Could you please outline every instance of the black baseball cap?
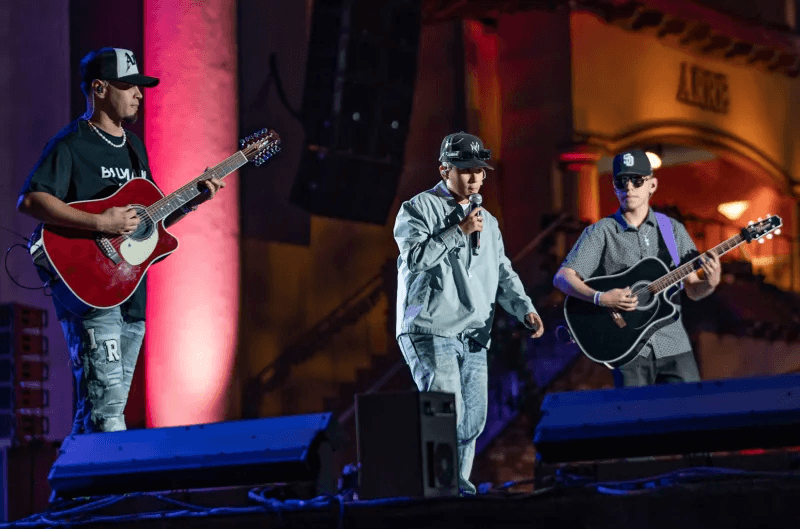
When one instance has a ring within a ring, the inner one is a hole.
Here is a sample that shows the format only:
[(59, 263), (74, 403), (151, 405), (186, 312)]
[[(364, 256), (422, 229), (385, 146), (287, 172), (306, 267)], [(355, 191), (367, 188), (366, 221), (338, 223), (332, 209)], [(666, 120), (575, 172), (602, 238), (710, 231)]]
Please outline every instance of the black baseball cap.
[(449, 163), (460, 169), (464, 169), (476, 167), (484, 167), (490, 169), (495, 169), (485, 162), (491, 157), (491, 150), (485, 148), (482, 140), (476, 136), (462, 132), (447, 135), (443, 140), (441, 145), (439, 161)]
[(138, 63), (134, 54), (130, 50), (106, 47), (89, 53), (80, 61), (80, 73), (84, 83), (91, 83), (94, 79), (105, 80), (116, 80), (143, 87), (155, 87), (159, 82), (158, 78), (143, 75), (139, 72)]
[(617, 154), (613, 159), (613, 176), (624, 175), (636, 175), (647, 176), (652, 174), (652, 167), (648, 157), (644, 151), (640, 149), (634, 149)]

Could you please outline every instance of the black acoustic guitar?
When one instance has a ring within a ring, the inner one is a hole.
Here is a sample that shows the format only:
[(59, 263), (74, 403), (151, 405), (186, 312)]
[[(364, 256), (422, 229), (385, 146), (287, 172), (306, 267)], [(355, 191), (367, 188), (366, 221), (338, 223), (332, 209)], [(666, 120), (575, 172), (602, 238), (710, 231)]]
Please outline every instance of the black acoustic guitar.
[[(658, 258), (646, 258), (624, 272), (613, 275), (592, 278), (585, 281), (591, 288), (601, 291), (630, 287), (632, 292), (638, 299), (638, 307), (633, 311), (620, 311), (603, 307), (569, 296), (565, 300), (564, 309), (566, 320), (574, 341), (591, 360), (604, 364), (611, 368), (622, 366), (635, 358), (648, 339), (659, 329), (672, 322), (678, 310), (676, 303), (671, 299), (679, 290), (680, 283), (692, 272), (701, 268), (699, 256), (672, 271)], [(773, 237), (772, 232), (780, 233), (781, 217), (770, 216), (742, 229), (740, 233), (708, 251), (720, 256), (744, 243)]]

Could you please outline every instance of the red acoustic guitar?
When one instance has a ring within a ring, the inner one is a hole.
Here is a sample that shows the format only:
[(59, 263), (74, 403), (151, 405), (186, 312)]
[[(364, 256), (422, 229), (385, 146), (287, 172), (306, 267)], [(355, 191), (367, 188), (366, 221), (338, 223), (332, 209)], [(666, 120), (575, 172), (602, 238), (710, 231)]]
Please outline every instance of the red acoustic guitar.
[(38, 226), (29, 243), (29, 249), (40, 276), (60, 303), (75, 314), (83, 314), (92, 308), (105, 309), (114, 307), (124, 302), (133, 294), (150, 266), (177, 249), (179, 241), (164, 228), (162, 221), (200, 194), (199, 182), (212, 177), (221, 179), (251, 161), (259, 166), (280, 150), (280, 138), (273, 130), (265, 129), (241, 141), (241, 150), (166, 197), (153, 183), (143, 178), (132, 179), (109, 197), (97, 200), (73, 202), (69, 206), (89, 213), (98, 214), (110, 208), (132, 205), (140, 219), (137, 230), (129, 235), (113, 236), (47, 224)]

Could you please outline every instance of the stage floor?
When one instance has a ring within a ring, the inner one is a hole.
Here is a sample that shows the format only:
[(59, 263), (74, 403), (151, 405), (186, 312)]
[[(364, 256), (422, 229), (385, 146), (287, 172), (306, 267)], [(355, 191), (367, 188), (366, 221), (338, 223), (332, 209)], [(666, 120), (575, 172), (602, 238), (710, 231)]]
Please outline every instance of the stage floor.
[(704, 528), (792, 528), (800, 526), (800, 472), (796, 472), (798, 453), (792, 449), (757, 453), (733, 453), (699, 456), (589, 462), (538, 468), (537, 489), (527, 492), (493, 489), (477, 496), (436, 499), (393, 498), (359, 502), (352, 494), (303, 500), (286, 498), (299, 488), (287, 486), (140, 493), (73, 500), (52, 507), (47, 511), (1, 527), (174, 528), (242, 528), (253, 527), (366, 528), (521, 527), (615, 529), (622, 527), (683, 529)]

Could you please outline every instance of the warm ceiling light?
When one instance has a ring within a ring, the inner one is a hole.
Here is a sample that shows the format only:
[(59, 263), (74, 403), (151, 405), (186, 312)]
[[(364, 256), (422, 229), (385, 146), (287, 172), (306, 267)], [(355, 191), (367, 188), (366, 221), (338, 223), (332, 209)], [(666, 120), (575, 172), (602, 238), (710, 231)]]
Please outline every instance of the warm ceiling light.
[(740, 218), (744, 212), (748, 209), (750, 205), (749, 201), (736, 201), (720, 204), (717, 209), (720, 213), (731, 220), (736, 220)]
[(650, 152), (646, 152), (646, 154), (650, 162), (651, 166), (653, 170), (660, 168), (662, 165), (662, 161), (660, 157), (656, 153)]

